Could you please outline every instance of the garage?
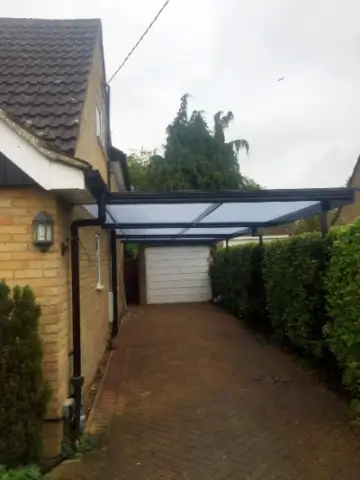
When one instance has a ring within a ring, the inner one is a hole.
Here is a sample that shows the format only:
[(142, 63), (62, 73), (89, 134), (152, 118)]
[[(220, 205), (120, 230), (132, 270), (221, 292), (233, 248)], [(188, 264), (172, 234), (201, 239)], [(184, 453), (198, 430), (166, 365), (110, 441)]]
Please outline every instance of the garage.
[(146, 280), (146, 295), (148, 304), (181, 303), (204, 302), (211, 299), (211, 288), (208, 273), (210, 250), (208, 246), (195, 245), (193, 246), (187, 245), (185, 246), (153, 247), (145, 248)]

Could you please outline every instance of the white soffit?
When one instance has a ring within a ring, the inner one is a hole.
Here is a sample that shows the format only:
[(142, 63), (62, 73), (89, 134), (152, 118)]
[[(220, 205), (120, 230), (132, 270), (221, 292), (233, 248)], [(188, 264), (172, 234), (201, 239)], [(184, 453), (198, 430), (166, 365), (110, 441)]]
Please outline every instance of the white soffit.
[(82, 169), (63, 163), (51, 160), (46, 157), (31, 144), (24, 136), (19, 134), (6, 122), (0, 118), (0, 135), (1, 141), (0, 148), (2, 153), (6, 157), (40, 186), (46, 190), (86, 190), (84, 171)]

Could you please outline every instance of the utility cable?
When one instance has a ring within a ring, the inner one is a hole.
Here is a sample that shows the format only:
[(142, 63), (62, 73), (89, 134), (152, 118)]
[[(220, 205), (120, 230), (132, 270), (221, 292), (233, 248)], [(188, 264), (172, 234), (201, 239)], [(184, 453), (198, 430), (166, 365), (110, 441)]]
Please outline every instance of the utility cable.
[(161, 14), (165, 9), (170, 2), (170, 0), (166, 0), (165, 2), (152, 21), (134, 46), (117, 69), (110, 78), (108, 82), (108, 86), (110, 83), (124, 66), (140, 44), (157, 20)]

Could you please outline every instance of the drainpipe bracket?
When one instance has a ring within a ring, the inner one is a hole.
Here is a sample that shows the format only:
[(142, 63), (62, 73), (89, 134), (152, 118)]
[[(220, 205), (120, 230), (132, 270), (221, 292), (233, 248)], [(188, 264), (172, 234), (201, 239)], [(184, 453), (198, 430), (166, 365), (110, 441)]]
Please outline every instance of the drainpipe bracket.
[(71, 383), (74, 388), (78, 388), (83, 386), (84, 382), (84, 376), (75, 376), (71, 377)]

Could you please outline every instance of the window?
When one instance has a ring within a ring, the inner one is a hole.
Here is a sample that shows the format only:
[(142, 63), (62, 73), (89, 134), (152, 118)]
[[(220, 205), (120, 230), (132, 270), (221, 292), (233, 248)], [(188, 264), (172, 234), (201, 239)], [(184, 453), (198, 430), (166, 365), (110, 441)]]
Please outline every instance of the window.
[(100, 239), (100, 235), (96, 233), (96, 242), (95, 246), (96, 258), (96, 277), (97, 289), (99, 290), (103, 288), (102, 286), (101, 279), (101, 258)]
[(96, 111), (96, 134), (97, 136), (101, 141), (104, 147), (106, 146), (106, 118), (103, 111), (101, 107), (101, 103), (99, 97), (97, 98)]

